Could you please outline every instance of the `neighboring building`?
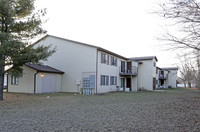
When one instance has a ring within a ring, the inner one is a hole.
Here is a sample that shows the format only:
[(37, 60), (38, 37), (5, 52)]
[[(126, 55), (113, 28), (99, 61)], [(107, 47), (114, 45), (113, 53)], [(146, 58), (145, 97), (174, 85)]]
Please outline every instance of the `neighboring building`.
[[(97, 94), (115, 91), (122, 89), (126, 91), (136, 91), (141, 88), (143, 88), (147, 90), (151, 90), (155, 89), (156, 67), (157, 58), (155, 56), (151, 57), (135, 58), (131, 58), (129, 59), (113, 52), (107, 50), (100, 47), (95, 46), (82, 43), (49, 35), (48, 35), (36, 42), (36, 47), (41, 45), (46, 46), (52, 45), (52, 48), (56, 47), (57, 51), (53, 55), (48, 58), (48, 61), (43, 62), (44, 65), (38, 65), (28, 64), (24, 65), (24, 73), (23, 77), (18, 78), (9, 76), (8, 89), (9, 92), (36, 93), (59, 92), (79, 92), (81, 87), (83, 89), (83, 93), (87, 94), (91, 93), (93, 94)], [(48, 67), (46, 72), (40, 69), (47, 69), (43, 67)], [(17, 84), (12, 82), (17, 82)]]
[(9, 76), (8, 91), (9, 92), (30, 93), (43, 93), (58, 92), (62, 92), (61, 88), (62, 74), (64, 74), (65, 73), (61, 71), (48, 66), (33, 64), (27, 64), (23, 66), (24, 72), (23, 76), (18, 78), (18, 77), (13, 76)]
[(156, 70), (157, 75), (156, 80), (157, 84), (156, 82), (156, 88), (176, 88), (177, 86), (177, 74), (178, 68), (176, 67), (160, 68), (158, 66)]
[(138, 62), (138, 73), (137, 77), (138, 83), (138, 90), (155, 90), (156, 86), (156, 62), (158, 61), (156, 56), (149, 56), (145, 57), (138, 57), (130, 58), (130, 60)]

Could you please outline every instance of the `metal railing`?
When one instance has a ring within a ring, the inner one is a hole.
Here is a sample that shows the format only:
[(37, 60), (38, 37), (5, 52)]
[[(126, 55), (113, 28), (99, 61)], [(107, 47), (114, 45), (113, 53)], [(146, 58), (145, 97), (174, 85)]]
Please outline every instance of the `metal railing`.
[(132, 67), (128, 69), (126, 68), (122, 68), (120, 65), (119, 69), (120, 75), (133, 75), (133, 76), (137, 75), (137, 67), (136, 66), (132, 66)]
[(168, 74), (159, 74), (159, 79), (168, 79)]

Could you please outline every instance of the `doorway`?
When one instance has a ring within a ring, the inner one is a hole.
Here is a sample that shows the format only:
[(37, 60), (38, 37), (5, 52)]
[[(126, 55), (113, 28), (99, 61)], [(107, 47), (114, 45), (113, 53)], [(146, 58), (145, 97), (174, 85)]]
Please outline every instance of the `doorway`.
[(126, 78), (127, 86), (127, 88), (130, 88), (130, 92), (132, 90), (131, 87), (131, 78)]

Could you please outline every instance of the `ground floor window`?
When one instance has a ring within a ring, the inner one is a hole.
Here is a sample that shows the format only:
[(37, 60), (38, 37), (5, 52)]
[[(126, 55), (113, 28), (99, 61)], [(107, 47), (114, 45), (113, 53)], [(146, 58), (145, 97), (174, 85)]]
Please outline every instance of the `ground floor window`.
[(117, 77), (115, 76), (111, 76), (110, 79), (110, 85), (117, 85)]
[(14, 85), (18, 85), (19, 83), (19, 78), (15, 76), (11, 76), (11, 84)]
[(109, 83), (109, 76), (105, 75), (101, 75), (101, 85), (108, 85)]

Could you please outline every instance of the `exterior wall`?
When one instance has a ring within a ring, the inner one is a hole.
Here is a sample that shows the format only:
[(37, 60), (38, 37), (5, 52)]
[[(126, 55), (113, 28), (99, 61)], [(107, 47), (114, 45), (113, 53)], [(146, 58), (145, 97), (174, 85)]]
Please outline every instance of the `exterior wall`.
[(175, 88), (177, 87), (177, 81), (176, 83), (177, 77), (177, 70), (170, 70), (169, 74), (168, 75), (168, 86), (172, 86), (170, 87)]
[(153, 90), (153, 78), (156, 78), (156, 67), (154, 66), (154, 62), (156, 62), (156, 60), (155, 59), (151, 60), (144, 60), (139, 62), (142, 62), (142, 64), (138, 64), (138, 88), (140, 89)]
[[(133, 77), (132, 78), (132, 91), (137, 91), (138, 89), (138, 71), (137, 71), (137, 75)], [(137, 67), (137, 70), (138, 70), (138, 62), (132, 61), (132, 66), (133, 66)]]
[(17, 85), (11, 85), (11, 77), (9, 74), (8, 79), (8, 92), (26, 93), (34, 93), (34, 75), (36, 72), (36, 70), (34, 70), (28, 67), (24, 66), (23, 65), (24, 72), (23, 76), (19, 78), (19, 84)]
[[(98, 75), (97, 81), (98, 79), (97, 84), (97, 93), (103, 93), (108, 92), (115, 91), (117, 90), (117, 86), (120, 86), (121, 80), (120, 81), (121, 77), (119, 74), (120, 73), (121, 61), (125, 61), (126, 63), (126, 60), (124, 60), (115, 56), (111, 55), (107, 53), (106, 53), (104, 53), (110, 55), (109, 56), (109, 65), (102, 63), (101, 62), (101, 53), (103, 53), (105, 52), (99, 51), (98, 52), (98, 70), (97, 77)], [(109, 76), (109, 85), (102, 86), (101, 83), (101, 75), (105, 75)], [(117, 85), (110, 85), (110, 76), (116, 76), (117, 78)], [(117, 66), (114, 66), (110, 64), (111, 56), (116, 57), (117, 59)]]
[[(44, 80), (46, 76), (49, 77), (47, 76), (52, 76), (55, 80), (56, 91), (54, 92), (61, 92), (62, 84), (62, 75), (60, 74), (48, 73), (44, 73), (40, 72), (36, 74), (36, 91), (34, 92), (39, 93), (43, 93), (43, 86)], [(45, 75), (43, 76), (45, 77), (41, 77), (41, 74)]]
[[(78, 81), (82, 82), (82, 76), (83, 72), (88, 73), (93, 72), (91, 73), (96, 73), (96, 59), (97, 49), (93, 47), (84, 45), (82, 44), (77, 44), (77, 43), (61, 39), (50, 36), (39, 42), (36, 46), (39, 45), (43, 45), (45, 46), (52, 45), (52, 48), (56, 47), (57, 52), (56, 52), (51, 56), (47, 59), (49, 60), (42, 63), (56, 68), (64, 72), (65, 72), (62, 76), (62, 86), (61, 91), (64, 92), (77, 92), (77, 87), (76, 82)], [(81, 87), (83, 86), (78, 86)]]
[[(177, 70), (162, 70), (158, 69), (158, 71), (159, 71), (156, 76), (157, 76), (157, 82), (158, 82), (156, 87), (159, 88), (166, 88), (170, 87), (175, 88), (177, 87), (177, 81), (176, 83), (177, 77)], [(164, 80), (164, 84), (162, 86), (161, 84), (161, 80), (159, 79), (160, 73), (158, 73), (162, 71), (163, 73), (164, 71), (164, 78), (167, 78)]]
[(156, 75), (156, 88), (159, 88), (161, 84), (160, 83), (159, 77), (160, 73), (160, 69), (157, 68)]

